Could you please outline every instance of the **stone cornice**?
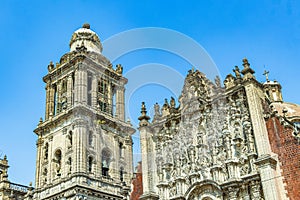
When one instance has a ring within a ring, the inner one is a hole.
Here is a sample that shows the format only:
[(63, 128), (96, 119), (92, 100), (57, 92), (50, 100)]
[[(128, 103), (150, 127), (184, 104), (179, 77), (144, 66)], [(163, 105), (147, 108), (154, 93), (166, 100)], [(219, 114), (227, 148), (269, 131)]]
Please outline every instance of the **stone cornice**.
[[(46, 83), (50, 80), (54, 78), (51, 77), (56, 77), (57, 80), (57, 76), (63, 75), (63, 76), (69, 72), (76, 69), (76, 67), (74, 68), (76, 64), (81, 62), (93, 68), (95, 72), (101, 70), (102, 72), (110, 77), (112, 77), (116, 80), (121, 80), (122, 83), (125, 84), (129, 81), (128, 80), (120, 74), (115, 71), (112, 67), (109, 67), (111, 64), (109, 60), (100, 54), (98, 54), (91, 52), (72, 52), (64, 55), (61, 59), (60, 63), (55, 65), (57, 66), (51, 70), (47, 75), (43, 77), (44, 82)], [(68, 58), (63, 58), (66, 57)]]
[(256, 161), (255, 162), (256, 165), (260, 166), (260, 168), (263, 168), (265, 165), (265, 167), (270, 166), (274, 169), (276, 168), (277, 160), (278, 159), (276, 159), (270, 155), (263, 155), (259, 157), (258, 157)]

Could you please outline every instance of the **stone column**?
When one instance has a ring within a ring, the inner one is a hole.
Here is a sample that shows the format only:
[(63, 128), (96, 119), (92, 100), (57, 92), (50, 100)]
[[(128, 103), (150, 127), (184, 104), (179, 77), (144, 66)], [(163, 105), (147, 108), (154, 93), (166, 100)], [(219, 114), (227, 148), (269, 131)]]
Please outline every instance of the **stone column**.
[(271, 158), (272, 153), (268, 136), (267, 128), (266, 127), (266, 123), (263, 117), (263, 110), (260, 96), (263, 94), (262, 89), (258, 87), (254, 80), (249, 81), (245, 82), (245, 87), (248, 104), (252, 123), (255, 142), (257, 150), (258, 158), (256, 164), (260, 173), (265, 199), (279, 200), (281, 191), (283, 187), (282, 186), (283, 182), (276, 178), (276, 161), (272, 156)]
[(75, 102), (73, 103), (82, 104), (86, 104), (87, 102), (87, 73), (86, 68), (82, 65), (84, 64), (78, 64), (78, 68), (75, 72), (75, 76), (74, 93), (74, 98)]
[(74, 122), (75, 128), (74, 126), (73, 137), (73, 144), (74, 158), (72, 158), (72, 163), (74, 159), (74, 165), (73, 163), (75, 173), (86, 173), (87, 156), (86, 153), (86, 130), (87, 132), (86, 125), (86, 121), (85, 121), (81, 119), (76, 119)]
[(126, 174), (126, 183), (130, 185), (131, 180), (133, 177), (133, 157), (132, 153), (133, 155), (132, 146), (132, 140), (130, 136), (129, 135), (127, 139), (126, 137), (125, 144), (124, 153), (126, 157), (126, 161), (127, 165), (125, 170)]
[(42, 149), (43, 141), (41, 137), (40, 135), (39, 137), (36, 144), (37, 146), (36, 164), (36, 168), (35, 181), (35, 187), (40, 189), (41, 185), (42, 179), (41, 181), (42, 175), (42, 171), (41, 166), (42, 166), (41, 162), (43, 161), (43, 154), (42, 156), (43, 152)]
[(109, 175), (110, 177), (118, 179), (119, 175), (119, 168), (120, 168), (119, 164), (120, 158), (118, 152), (119, 145), (118, 144), (118, 137), (115, 135), (111, 144), (111, 146), (109, 145), (107, 146), (110, 146), (110, 149), (112, 153), (112, 158), (113, 162), (110, 163), (109, 168)]
[(53, 170), (52, 159), (53, 161), (53, 154), (54, 156), (52, 141), (53, 141), (53, 137), (50, 137), (48, 143), (49, 147), (48, 145), (49, 150), (48, 157), (48, 172), (47, 176), (48, 182), (52, 182), (53, 178), (52, 174)]
[(55, 110), (56, 115), (62, 111), (60, 101), (61, 103), (61, 95), (62, 81), (58, 81), (57, 84), (57, 95), (56, 108), (56, 112)]
[(124, 86), (119, 86), (118, 88), (117, 86), (116, 93), (116, 117), (120, 120), (125, 121), (125, 110), (124, 106), (125, 96), (124, 97), (125, 90)]
[(91, 93), (92, 97), (92, 107), (95, 109), (97, 109), (97, 83), (98, 85), (97, 81), (97, 77), (94, 75), (92, 79), (92, 95)]
[(113, 114), (112, 112), (113, 108), (112, 99), (113, 98), (112, 91), (111, 83), (108, 79), (107, 86), (107, 99), (108, 97), (107, 102), (107, 113), (112, 114)]
[(68, 77), (67, 82), (67, 106), (69, 109), (72, 105), (73, 97), (73, 79), (71, 73)]
[(258, 156), (266, 155), (271, 153), (271, 149), (270, 144), (268, 137), (268, 134), (264, 118), (263, 117), (263, 109), (261, 103), (261, 99), (258, 94), (259, 90), (259, 88), (255, 87), (254, 83), (248, 82), (245, 86), (246, 93), (249, 107), (250, 115), (252, 123), (255, 140), (257, 149)]
[(50, 102), (51, 104), (50, 98), (51, 90), (51, 86), (49, 82), (46, 84), (45, 91), (46, 89), (46, 107), (45, 120), (48, 120), (49, 116), (50, 111), (51, 113), (50, 106)]
[(55, 104), (54, 106), (55, 102), (55, 98), (54, 100), (55, 94), (55, 85), (50, 85), (49, 88), (50, 92), (49, 90), (49, 114), (48, 118), (52, 117), (53, 116), (55, 112), (54, 113)]
[(82, 71), (82, 81), (81, 85), (82, 91), (82, 102), (85, 104), (87, 104), (87, 87), (88, 79), (87, 72), (86, 68), (83, 68)]
[(140, 140), (142, 152), (142, 168), (143, 188), (143, 194), (141, 198), (142, 199), (158, 199), (157, 194), (156, 196), (154, 177), (156, 174), (155, 166), (156, 167), (155, 161), (155, 157), (153, 145), (153, 142), (149, 128), (146, 126), (140, 126), (139, 130), (140, 132)]

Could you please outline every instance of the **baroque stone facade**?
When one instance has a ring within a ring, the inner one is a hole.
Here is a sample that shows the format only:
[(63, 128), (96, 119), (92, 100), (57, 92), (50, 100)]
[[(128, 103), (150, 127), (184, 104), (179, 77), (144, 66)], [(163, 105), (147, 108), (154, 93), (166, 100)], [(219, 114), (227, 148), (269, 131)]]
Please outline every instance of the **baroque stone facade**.
[[(273, 146), (272, 132), (267, 130), (266, 122), (273, 113), (272, 109), (275, 104), (282, 102), (281, 89), (280, 84), (268, 81), (264, 84), (259, 83), (254, 76), (254, 72), (247, 59), (244, 59), (242, 72), (237, 65), (233, 71), (235, 75), (229, 74), (224, 81), (225, 88), (221, 86), (220, 80), (217, 76), (214, 84), (199, 71), (190, 70), (185, 80), (184, 86), (179, 101), (180, 105), (176, 106), (175, 98), (171, 98), (170, 102), (166, 99), (161, 108), (158, 104), (154, 105), (155, 114), (150, 124), (144, 102), (142, 108), (139, 127), (142, 152), (143, 174), (143, 194), (139, 199), (181, 199), (218, 200), (263, 199), (270, 200), (289, 199), (293, 194), (287, 192), (285, 185), (289, 179), (285, 180), (283, 176), (288, 172), (282, 171), (278, 157), (279, 152)], [(282, 123), (289, 123), (290, 136), (298, 148), (295, 152), (299, 155), (299, 145), (297, 139), (298, 129), (287, 117), (282, 117)], [(299, 169), (294, 169), (298, 173)]]
[(236, 66), (233, 71), (234, 75), (230, 74), (224, 79), (224, 88), (218, 76), (214, 83), (207, 79), (204, 74), (197, 70), (189, 70), (178, 105), (173, 97), (161, 106), (155, 103), (153, 121), (147, 115), (146, 106), (143, 102), (139, 126), (142, 156), (142, 161), (137, 168), (137, 172), (134, 177), (132, 166), (132, 135), (135, 131), (130, 123), (125, 121), (124, 102), (124, 95), (127, 79), (122, 75), (123, 69), (121, 65), (114, 67), (110, 61), (102, 55), (102, 45), (97, 34), (91, 30), (89, 24), (85, 25), (73, 33), (70, 43), (70, 52), (63, 55), (58, 63), (48, 65), (48, 73), (43, 79), (46, 84), (46, 103), (45, 120), (41, 119), (34, 132), (38, 135), (37, 146), (36, 173), (35, 188), (12, 183), (8, 179), (8, 161), (6, 156), (0, 160), (0, 200), (43, 200), (116, 199), (206, 200), (283, 200), (288, 199), (295, 200), (299, 198), (300, 184), (300, 133), (300, 106), (282, 101), (281, 86), (278, 82), (269, 80), (266, 72), (267, 80), (264, 84), (257, 81), (247, 59), (243, 59), (243, 71)]

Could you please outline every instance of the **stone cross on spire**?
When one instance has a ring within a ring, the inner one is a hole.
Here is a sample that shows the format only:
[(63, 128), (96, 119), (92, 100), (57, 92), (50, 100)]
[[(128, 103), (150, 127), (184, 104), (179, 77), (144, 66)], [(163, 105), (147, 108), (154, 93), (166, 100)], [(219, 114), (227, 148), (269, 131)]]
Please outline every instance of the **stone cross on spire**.
[(263, 75), (266, 77), (266, 81), (269, 81), (269, 71), (265, 70), (264, 71)]

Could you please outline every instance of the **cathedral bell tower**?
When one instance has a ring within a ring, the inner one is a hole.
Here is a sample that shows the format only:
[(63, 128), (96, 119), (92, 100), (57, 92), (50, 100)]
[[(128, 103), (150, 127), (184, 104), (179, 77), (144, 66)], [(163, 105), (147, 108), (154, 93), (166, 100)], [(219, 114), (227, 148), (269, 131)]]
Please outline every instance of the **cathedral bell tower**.
[(271, 103), (276, 102), (283, 102), (281, 88), (282, 88), (280, 84), (280, 83), (275, 80), (273, 81), (269, 80), (268, 73), (269, 75), (269, 72), (265, 70), (264, 74), (262, 74), (266, 76), (266, 81), (263, 85), (264, 91), (267, 98)]
[(70, 51), (61, 57), (60, 61), (54, 65), (51, 61), (48, 67), (48, 74), (42, 78), (46, 85), (46, 105), (45, 120), (41, 119), (37, 128), (33, 131), (38, 135), (37, 146), (36, 175), (34, 199), (127, 199), (133, 171), (132, 166), (132, 140), (131, 136), (135, 131), (130, 123), (125, 122), (124, 99), (125, 86), (127, 79), (122, 76), (123, 67), (118, 64), (115, 69), (110, 61), (102, 55), (102, 45), (97, 34), (91, 30), (89, 24), (84, 24), (83, 27), (73, 33), (70, 43)]

